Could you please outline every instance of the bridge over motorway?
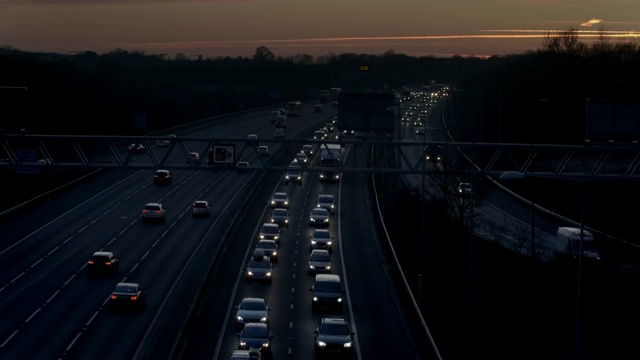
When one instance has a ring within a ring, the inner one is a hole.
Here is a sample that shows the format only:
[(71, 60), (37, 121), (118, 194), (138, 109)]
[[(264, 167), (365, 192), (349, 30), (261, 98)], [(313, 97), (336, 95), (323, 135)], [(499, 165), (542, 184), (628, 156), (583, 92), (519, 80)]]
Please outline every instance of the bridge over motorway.
[[(573, 177), (635, 178), (639, 176), (640, 156), (640, 145), (633, 143), (586, 143), (582, 145), (491, 143), (424, 141), (395, 141), (374, 138), (333, 140), (260, 138), (260, 144), (269, 146), (279, 144), (296, 151), (304, 144), (322, 145), (339, 143), (351, 146), (352, 156), (367, 159), (366, 167), (340, 164), (339, 171), (346, 173), (420, 174), (424, 172), (461, 172), (472, 171), (476, 174), (497, 174), (508, 171), (516, 171), (538, 176)], [(155, 136), (112, 136), (0, 134), (0, 168), (32, 172), (54, 168), (123, 168), (142, 169), (146, 168), (227, 170), (236, 165), (236, 160), (249, 153), (259, 153), (254, 141), (244, 138), (222, 138)], [(223, 147), (231, 150), (233, 159), (211, 166), (207, 166), (207, 152), (214, 147)], [(427, 168), (422, 165), (426, 148), (438, 150), (444, 162), (441, 168)], [(259, 158), (263, 161), (249, 165), (248, 171), (283, 171), (288, 165), (274, 165)], [(199, 160), (192, 159), (188, 149), (199, 149), (202, 156)], [(142, 145), (144, 150), (139, 153), (127, 151), (131, 144)], [(328, 170), (319, 166), (309, 166), (305, 171), (316, 172)], [(171, 145), (164, 147), (156, 146), (157, 141), (168, 141)], [(377, 150), (373, 156), (369, 150), (373, 147)]]

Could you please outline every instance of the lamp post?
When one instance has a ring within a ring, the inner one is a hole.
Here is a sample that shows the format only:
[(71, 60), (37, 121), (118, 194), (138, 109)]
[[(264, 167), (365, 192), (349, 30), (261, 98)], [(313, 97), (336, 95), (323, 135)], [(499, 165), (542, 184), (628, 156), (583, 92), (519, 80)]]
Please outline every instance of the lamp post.
[[(576, 294), (576, 304), (574, 338), (574, 347), (573, 352), (574, 356), (574, 360), (579, 360), (581, 357), (581, 325), (582, 311), (582, 273), (583, 251), (583, 242), (585, 237), (584, 218), (585, 185), (583, 179), (571, 178), (563, 178), (566, 180), (577, 182), (580, 188), (580, 210), (579, 221), (580, 235), (578, 245), (578, 256)], [(522, 179), (530, 176), (525, 173), (516, 171), (507, 171), (500, 175), (500, 179)], [(532, 230), (533, 228), (533, 221), (532, 223)]]

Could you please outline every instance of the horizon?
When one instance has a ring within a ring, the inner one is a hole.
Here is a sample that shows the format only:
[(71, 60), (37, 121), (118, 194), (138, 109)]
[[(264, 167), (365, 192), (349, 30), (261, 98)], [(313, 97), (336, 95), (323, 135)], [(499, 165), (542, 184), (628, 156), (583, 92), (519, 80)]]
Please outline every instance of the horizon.
[(601, 32), (610, 36), (612, 42), (635, 40), (640, 36), (640, 22), (632, 17), (638, 7), (633, 0), (614, 0), (605, 6), (592, 2), (578, 4), (571, 0), (525, 0), (518, 2), (507, 0), (476, 1), (464, 0), (431, 4), (402, 0), (391, 3), (385, 0), (327, 0), (320, 5), (298, 0), (69, 0), (0, 0), (0, 46), (35, 52), (52, 52), (64, 54), (91, 51), (101, 54), (120, 49), (154, 55), (164, 54), (172, 58), (180, 52), (190, 58), (251, 57), (257, 48), (264, 45), (281, 58), (306, 53), (315, 57), (336, 53), (383, 54), (389, 50), (411, 56), (485, 56), (518, 54), (541, 49), (543, 37), (572, 29), (577, 31), (580, 41), (588, 43), (596, 40)]

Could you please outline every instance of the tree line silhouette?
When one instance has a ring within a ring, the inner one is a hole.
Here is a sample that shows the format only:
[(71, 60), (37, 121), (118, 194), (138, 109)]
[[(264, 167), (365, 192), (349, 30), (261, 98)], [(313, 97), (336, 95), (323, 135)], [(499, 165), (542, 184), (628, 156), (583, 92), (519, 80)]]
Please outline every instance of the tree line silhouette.
[(506, 142), (545, 142), (566, 143), (584, 140), (586, 98), (638, 99), (640, 48), (635, 42), (613, 42), (602, 29), (597, 41), (590, 45), (581, 42), (577, 30), (571, 29), (544, 37), (540, 48), (519, 54), (492, 56), (488, 58), (455, 56), (444, 58), (429, 56), (413, 57), (390, 50), (382, 54), (331, 53), (315, 57), (306, 53), (285, 57), (277, 56), (265, 46), (258, 47), (252, 57), (191, 58), (179, 53), (172, 60), (164, 54), (156, 55), (118, 49), (102, 54), (88, 51), (63, 54), (26, 52), (8, 46), (0, 47), (0, 128), (11, 130), (25, 128), (30, 133), (68, 134), (136, 135), (153, 132), (201, 119), (252, 108), (273, 107), (291, 100), (315, 100), (320, 89), (339, 87), (358, 76), (359, 65), (367, 64), (376, 81), (388, 89), (417, 88), (432, 81), (452, 85), (456, 119), (464, 127), (467, 140)]

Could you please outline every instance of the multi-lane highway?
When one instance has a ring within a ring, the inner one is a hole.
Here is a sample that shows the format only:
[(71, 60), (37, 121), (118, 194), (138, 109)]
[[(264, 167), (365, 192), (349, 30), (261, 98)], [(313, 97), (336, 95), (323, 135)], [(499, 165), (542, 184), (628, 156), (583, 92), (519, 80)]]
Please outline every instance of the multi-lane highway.
[[(343, 311), (338, 314), (348, 319), (356, 334), (354, 358), (417, 358), (416, 349), (385, 267), (372, 222), (364, 175), (351, 174), (338, 183), (318, 183), (316, 172), (304, 172), (302, 185), (283, 185), (282, 174), (267, 172), (210, 171), (204, 167), (191, 170), (173, 170), (173, 184), (161, 186), (153, 184), (153, 170), (120, 169), (111, 170), (98, 178), (54, 199), (2, 227), (0, 290), (0, 353), (2, 358), (32, 359), (123, 358), (168, 358), (174, 351), (186, 358), (191, 354), (224, 359), (238, 346), (233, 307), (247, 296), (265, 297), (271, 309), (271, 326), (274, 358), (312, 358), (314, 331), (322, 314), (311, 312), (311, 276), (306, 272), (310, 230), (308, 215), (319, 193), (332, 193), (338, 200), (338, 211), (332, 215), (329, 228), (335, 240), (332, 271), (342, 276), (346, 293)], [(275, 190), (289, 193), (291, 225), (282, 230), (280, 260), (275, 264), (272, 284), (246, 283), (244, 266), (257, 239), (257, 230), (270, 216), (267, 200)], [(265, 138), (273, 138), (273, 127), (265, 110), (238, 116), (185, 135), (216, 138), (244, 138), (250, 132)], [(117, 282), (141, 283), (147, 290), (147, 305), (140, 311), (124, 311), (110, 307), (109, 297)], [(289, 119), (287, 138), (303, 138), (333, 117), (334, 112), (312, 113), (312, 104), (306, 106), (301, 117)], [(86, 263), (94, 251), (113, 251), (120, 259), (119, 272), (114, 276), (94, 277), (87, 274)], [(140, 219), (141, 210), (147, 202), (160, 202), (168, 207), (166, 223), (143, 223)], [(291, 160), (291, 150), (273, 142), (268, 162), (285, 166)], [(201, 199), (212, 203), (212, 217), (192, 218), (190, 209), (192, 202)], [(247, 152), (243, 161), (258, 162), (258, 153)], [(200, 147), (188, 150), (202, 152)]]

